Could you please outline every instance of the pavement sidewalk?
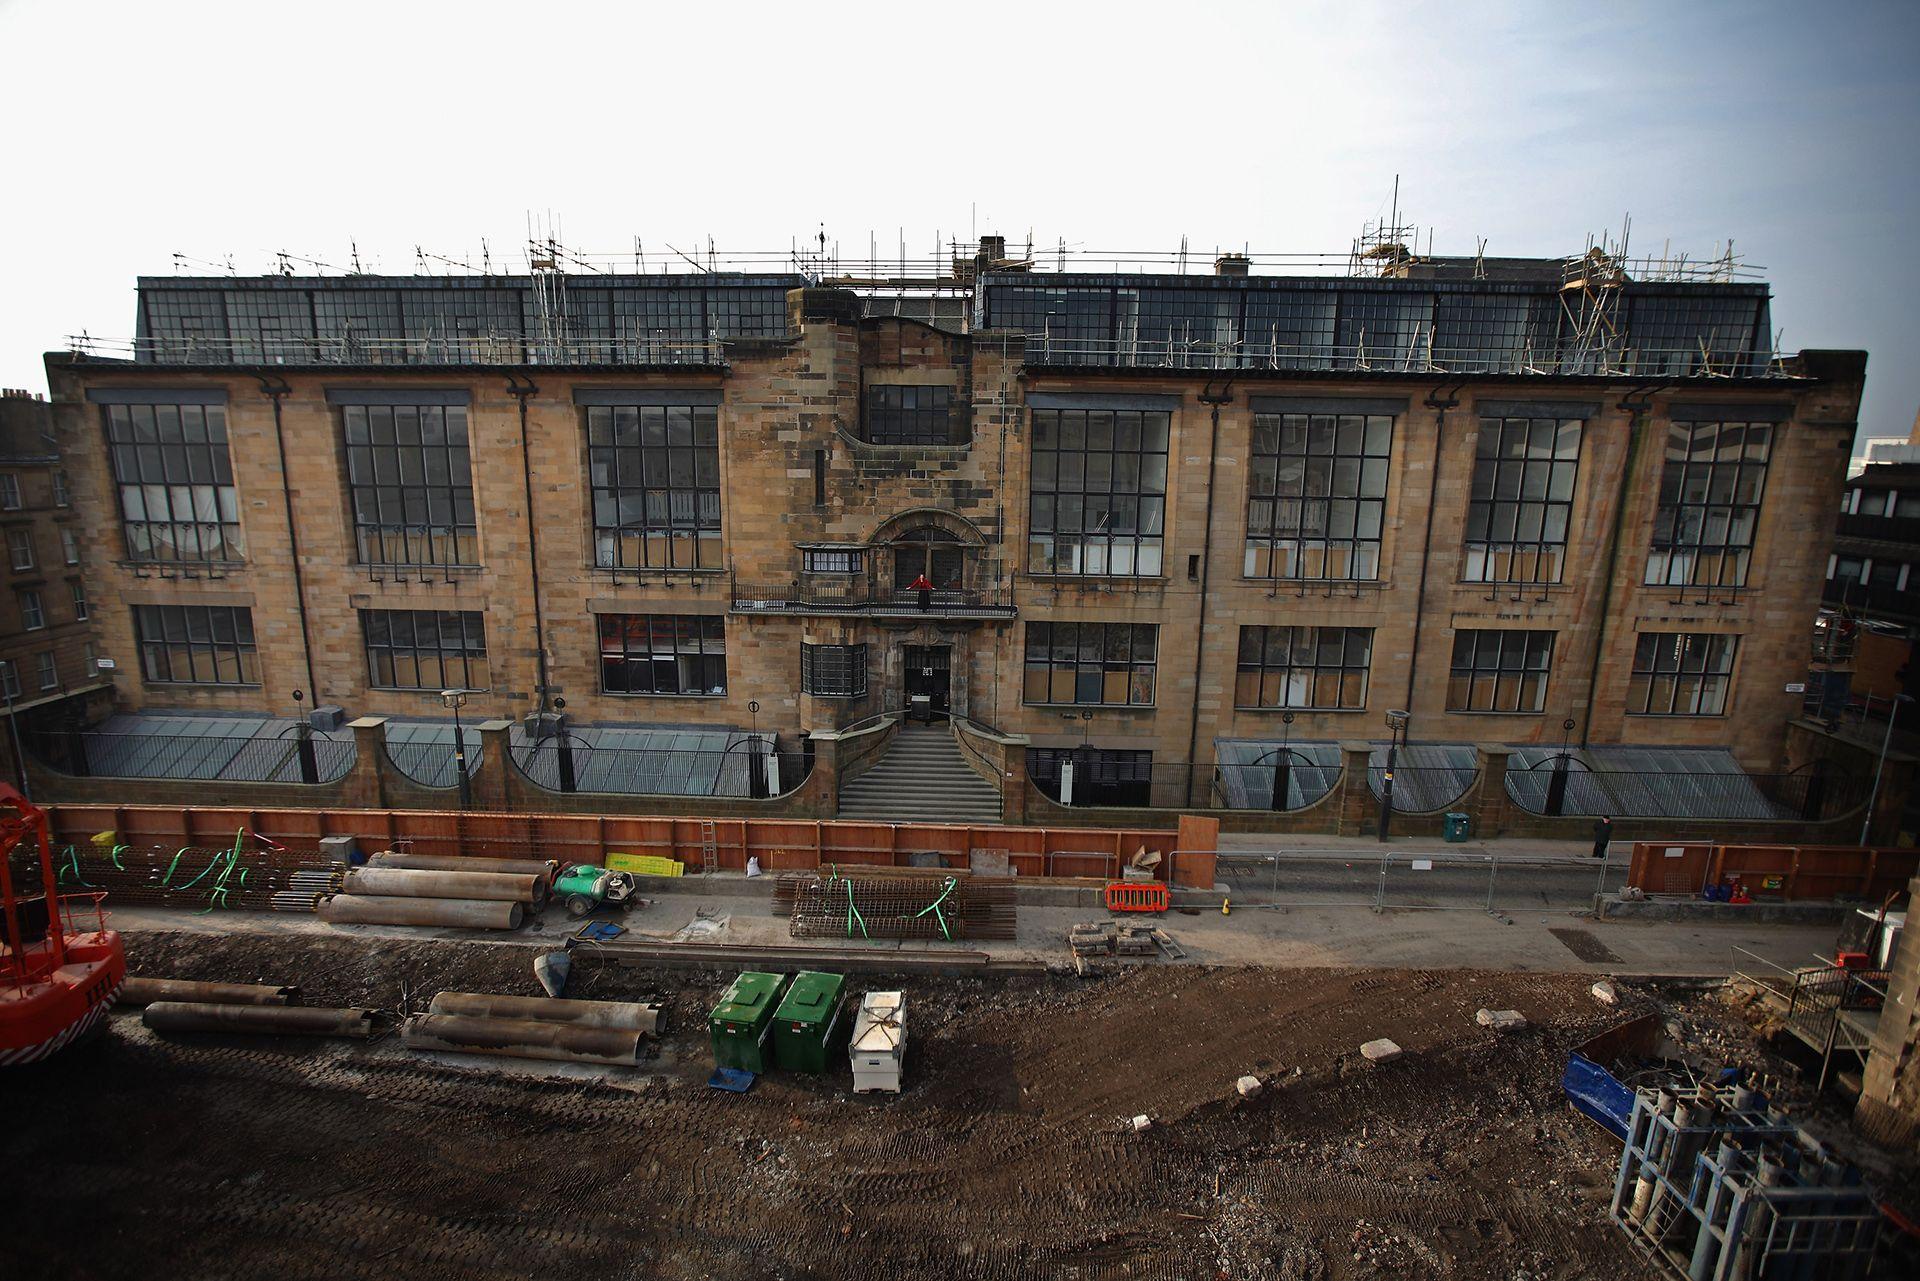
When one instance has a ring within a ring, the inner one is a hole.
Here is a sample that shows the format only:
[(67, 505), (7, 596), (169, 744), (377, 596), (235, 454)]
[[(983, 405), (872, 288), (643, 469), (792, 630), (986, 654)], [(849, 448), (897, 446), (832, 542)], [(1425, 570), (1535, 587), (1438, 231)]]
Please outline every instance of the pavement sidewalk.
[[(1293, 854), (1318, 852), (1377, 857), (1384, 848), (1397, 856), (1412, 854), (1473, 854), (1555, 861), (1562, 860), (1592, 862), (1592, 841), (1531, 838), (1472, 839), (1452, 844), (1431, 836), (1400, 836), (1382, 842), (1372, 836), (1336, 836), (1317, 834), (1241, 832), (1221, 832), (1217, 849), (1224, 854)], [(1631, 853), (1632, 841), (1615, 840), (1608, 849), (1608, 862), (1623, 864)]]

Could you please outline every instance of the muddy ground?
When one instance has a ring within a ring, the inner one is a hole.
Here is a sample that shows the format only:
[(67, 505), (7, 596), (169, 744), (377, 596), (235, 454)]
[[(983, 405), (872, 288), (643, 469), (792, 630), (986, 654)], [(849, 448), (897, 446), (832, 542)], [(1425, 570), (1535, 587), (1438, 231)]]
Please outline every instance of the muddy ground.
[[(1618, 1146), (1564, 1103), (1557, 1084), (1568, 1048), (1623, 1017), (1591, 1000), (1590, 977), (1470, 972), (1216, 970), (1146, 965), (1118, 976), (856, 982), (909, 990), (909, 1086), (899, 1098), (850, 1095), (846, 1069), (823, 1079), (771, 1074), (743, 1097), (708, 1090), (704, 1014), (730, 975), (660, 970), (594, 970), (572, 994), (666, 1002), (665, 1032), (646, 1065), (618, 1081), (420, 1060), (397, 1045), (258, 1038), (155, 1038), (124, 1012), (101, 1041), (7, 1081), (5, 1158), (13, 1187), (0, 1201), (10, 1277), (915, 1278), (1632, 1278), (1655, 1275), (1605, 1217)], [(536, 994), (526, 948), (480, 944), (145, 934), (128, 936), (135, 973), (300, 984), (309, 1003), (420, 1009), (441, 987)], [(1750, 1052), (1733, 1013), (1695, 997), (1690, 1023), (1731, 1057)], [(1534, 1026), (1504, 1037), (1473, 1022), (1479, 1007), (1519, 1009)], [(1409, 1052), (1399, 1063), (1370, 1066), (1356, 1047), (1389, 1035)], [(1244, 1072), (1277, 1082), (1250, 1104), (1232, 1090)], [(1628, 1011), (1655, 1006), (1657, 995), (1630, 991)], [(1123, 1132), (1136, 1112), (1155, 1118), (1145, 1134)]]

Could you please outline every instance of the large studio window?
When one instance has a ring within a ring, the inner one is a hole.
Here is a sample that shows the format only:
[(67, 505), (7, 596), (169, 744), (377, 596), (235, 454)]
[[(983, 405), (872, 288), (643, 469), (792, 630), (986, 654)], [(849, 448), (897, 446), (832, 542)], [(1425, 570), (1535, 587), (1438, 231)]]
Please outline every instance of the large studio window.
[(1027, 624), (1023, 702), (1031, 704), (1077, 704), (1151, 706), (1154, 702), (1157, 665), (1157, 624), (1031, 622)]
[(1034, 574), (1156, 577), (1161, 575), (1171, 412), (1166, 410), (1113, 410), (1034, 407), (1031, 411), (1032, 431), (1028, 571)]
[(143, 675), (148, 683), (255, 685), (261, 683), (250, 609), (242, 607), (174, 605), (143, 606), (133, 608), (135, 631), (141, 654)]
[(1242, 626), (1240, 636), (1235, 705), (1242, 708), (1298, 708), (1356, 710), (1366, 706), (1373, 630), (1368, 628), (1272, 626)]
[(1466, 531), (1465, 580), (1498, 583), (1556, 583), (1561, 582), (1581, 444), (1582, 424), (1580, 419), (1488, 416), (1481, 419)]
[(224, 406), (219, 404), (117, 403), (103, 406), (127, 552), (132, 561), (187, 562), (230, 562), (244, 559), (245, 550), (230, 459)]
[(598, 616), (603, 691), (618, 694), (716, 696), (726, 694), (726, 671), (724, 619), (717, 615), (602, 615)]
[(868, 385), (865, 390), (863, 437), (869, 443), (881, 445), (943, 445), (964, 443), (964, 437), (956, 430), (953, 419), (953, 395), (951, 387), (935, 385), (884, 385)]
[(1645, 583), (1685, 587), (1734, 587), (1746, 584), (1774, 431), (1772, 422), (1717, 421), (1675, 421), (1670, 425)]
[(1245, 574), (1252, 578), (1323, 580), (1377, 580), (1394, 418), (1389, 414), (1283, 412), (1254, 414), (1249, 474)]
[(474, 611), (396, 610), (365, 610), (362, 616), (371, 683), (376, 688), (437, 690), (486, 688), (490, 684), (483, 614)]
[(466, 408), (462, 405), (386, 404), (347, 404), (342, 407), (349, 492), (359, 561), (370, 566), (474, 566), (479, 563)]
[(718, 569), (722, 567), (717, 404), (706, 403), (589, 404), (586, 411), (596, 567), (621, 570)]
[(1448, 710), (1462, 712), (1537, 713), (1543, 711), (1555, 634), (1551, 631), (1486, 629), (1456, 631), (1450, 673)]
[(1645, 633), (1638, 635), (1625, 710), (1630, 714), (1657, 716), (1724, 715), (1739, 638), (1733, 635), (1698, 633)]

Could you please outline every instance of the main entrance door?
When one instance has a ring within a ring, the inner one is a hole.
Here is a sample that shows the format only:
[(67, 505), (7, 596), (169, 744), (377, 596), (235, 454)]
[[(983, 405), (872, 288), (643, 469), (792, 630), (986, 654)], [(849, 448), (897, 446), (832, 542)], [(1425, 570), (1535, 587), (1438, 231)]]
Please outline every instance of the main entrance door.
[(950, 687), (950, 646), (913, 646), (903, 646), (904, 688), (908, 712), (944, 713), (949, 709)]

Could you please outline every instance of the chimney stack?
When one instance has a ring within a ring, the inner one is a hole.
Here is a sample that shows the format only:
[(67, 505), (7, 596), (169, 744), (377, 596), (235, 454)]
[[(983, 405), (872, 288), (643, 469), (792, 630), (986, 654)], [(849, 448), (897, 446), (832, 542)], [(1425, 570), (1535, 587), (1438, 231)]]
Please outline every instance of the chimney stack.
[(1246, 255), (1235, 253), (1220, 254), (1214, 261), (1215, 276), (1243, 278), (1250, 275), (1250, 260)]

